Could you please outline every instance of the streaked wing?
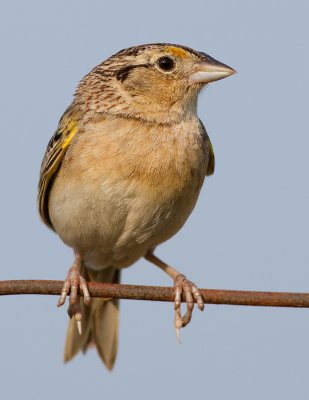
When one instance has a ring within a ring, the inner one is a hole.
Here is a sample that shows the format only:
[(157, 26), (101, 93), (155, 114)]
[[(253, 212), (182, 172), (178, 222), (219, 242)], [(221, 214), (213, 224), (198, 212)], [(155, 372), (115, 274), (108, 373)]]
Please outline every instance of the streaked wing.
[(51, 184), (54, 176), (60, 166), (62, 160), (72, 140), (78, 129), (78, 125), (77, 123), (78, 119), (76, 115), (73, 115), (71, 107), (69, 107), (60, 120), (57, 130), (49, 142), (41, 165), (39, 185), (38, 196), (38, 204), (39, 212), (44, 223), (48, 226), (53, 229), (52, 224), (50, 220), (48, 208), (48, 201)]

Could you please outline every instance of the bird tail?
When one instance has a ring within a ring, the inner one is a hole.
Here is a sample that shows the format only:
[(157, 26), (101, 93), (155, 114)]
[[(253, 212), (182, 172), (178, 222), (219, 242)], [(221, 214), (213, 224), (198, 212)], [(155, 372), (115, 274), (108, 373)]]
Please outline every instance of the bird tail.
[[(78, 331), (76, 321), (72, 318), (69, 322), (64, 353), (64, 362), (70, 361), (80, 350), (84, 353), (91, 347), (95, 346), (101, 359), (108, 369), (112, 369), (116, 358), (118, 343), (119, 307), (119, 301), (116, 299), (109, 300), (96, 298), (92, 298), (91, 305), (86, 307), (81, 298), (82, 316), (82, 334), (80, 335)], [(94, 271), (87, 269), (82, 264), (81, 275), (88, 281), (120, 283), (120, 270), (109, 267), (101, 271)]]

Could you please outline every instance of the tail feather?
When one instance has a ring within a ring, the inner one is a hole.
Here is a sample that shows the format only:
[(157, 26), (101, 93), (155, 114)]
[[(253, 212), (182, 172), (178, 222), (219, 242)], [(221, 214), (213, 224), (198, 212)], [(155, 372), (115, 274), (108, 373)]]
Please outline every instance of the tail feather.
[[(81, 301), (82, 311), (82, 335), (79, 335), (76, 322), (73, 318), (69, 322), (64, 353), (64, 362), (70, 361), (80, 350), (84, 353), (91, 347), (95, 346), (101, 359), (108, 369), (112, 369), (116, 358), (118, 345), (119, 306), (119, 301), (115, 299), (108, 300), (93, 298), (90, 306), (86, 306)], [(80, 274), (88, 281), (103, 282), (109, 282), (118, 283), (120, 280), (120, 271), (113, 268), (107, 268), (98, 272), (94, 271), (90, 271), (83, 266)]]

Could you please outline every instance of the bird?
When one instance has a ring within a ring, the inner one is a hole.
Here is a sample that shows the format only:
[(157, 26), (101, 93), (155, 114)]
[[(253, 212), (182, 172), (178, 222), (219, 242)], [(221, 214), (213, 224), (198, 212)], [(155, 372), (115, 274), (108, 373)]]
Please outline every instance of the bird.
[[(68, 313), (70, 317), (64, 352), (64, 360), (69, 361), (80, 351), (85, 353), (90, 346), (95, 346), (101, 359), (110, 371), (114, 366), (118, 346), (119, 300), (91, 298), (86, 284), (90, 281), (119, 283), (122, 269), (130, 266), (138, 260), (144, 258), (161, 269), (171, 277), (174, 283), (174, 322), (177, 333), (190, 322), (195, 301), (199, 310), (204, 310), (204, 300), (197, 286), (174, 268), (157, 257), (154, 253), (155, 248), (176, 234), (184, 224), (195, 206), (205, 177), (214, 174), (215, 162), (213, 147), (206, 130), (197, 113), (197, 102), (200, 91), (211, 82), (233, 75), (237, 71), (204, 53), (179, 44), (155, 43), (135, 46), (119, 51), (95, 67), (79, 82), (71, 104), (62, 115), (55, 133), (50, 140), (41, 164), (38, 192), (38, 207), (41, 218), (46, 225), (58, 234), (62, 241), (73, 249), (75, 257), (64, 282), (58, 305), (62, 306), (70, 293)], [(180, 309), (182, 295), (186, 301), (186, 311), (183, 316)], [(79, 297), (79, 288), (84, 296)]]

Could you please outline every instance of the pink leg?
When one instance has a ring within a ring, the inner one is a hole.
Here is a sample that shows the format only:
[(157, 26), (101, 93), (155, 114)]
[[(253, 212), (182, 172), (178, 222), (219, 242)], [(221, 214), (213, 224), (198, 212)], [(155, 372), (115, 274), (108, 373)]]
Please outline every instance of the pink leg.
[(72, 266), (69, 270), (63, 286), (62, 290), (57, 306), (59, 307), (63, 305), (70, 290), (70, 302), (69, 306), (68, 311), (70, 318), (74, 317), (77, 322), (78, 329), (81, 334), (81, 321), (82, 317), (81, 308), (78, 292), (79, 287), (82, 290), (85, 304), (89, 306), (91, 299), (85, 279), (80, 275), (81, 261), (81, 257), (80, 253), (76, 252), (75, 260)]
[[(160, 268), (165, 272), (174, 280), (175, 298), (174, 308), (175, 310), (175, 315), (174, 322), (176, 329), (177, 338), (179, 338), (179, 329), (186, 326), (190, 322), (194, 306), (194, 300), (197, 302), (199, 310), (203, 311), (204, 307), (204, 301), (200, 292), (196, 285), (192, 282), (187, 279), (184, 275), (180, 273), (172, 267), (165, 263), (153, 254), (152, 251), (148, 251), (144, 258)], [(186, 312), (184, 316), (181, 315), (181, 298), (183, 292), (186, 300), (187, 308)]]

